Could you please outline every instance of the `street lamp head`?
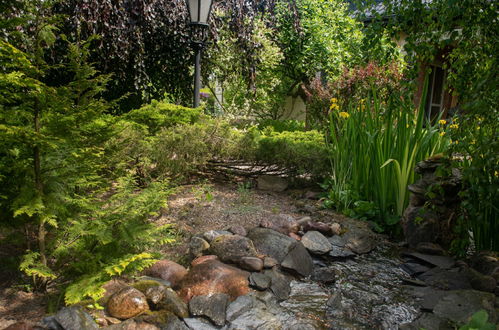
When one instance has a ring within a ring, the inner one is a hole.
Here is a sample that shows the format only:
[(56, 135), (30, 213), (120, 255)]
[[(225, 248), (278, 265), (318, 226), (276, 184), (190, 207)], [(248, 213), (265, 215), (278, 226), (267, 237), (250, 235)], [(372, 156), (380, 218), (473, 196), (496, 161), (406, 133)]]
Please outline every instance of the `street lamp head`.
[(212, 0), (184, 0), (186, 1), (190, 17), (190, 24), (195, 25), (208, 25), (208, 21), (211, 10), (212, 4)]

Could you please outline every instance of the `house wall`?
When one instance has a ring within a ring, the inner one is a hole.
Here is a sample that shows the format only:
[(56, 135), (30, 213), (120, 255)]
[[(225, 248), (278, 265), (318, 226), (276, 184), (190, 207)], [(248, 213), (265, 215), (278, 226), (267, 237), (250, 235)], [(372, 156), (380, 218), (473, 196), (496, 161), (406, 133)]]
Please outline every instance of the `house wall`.
[(292, 97), (294, 96), (288, 96), (285, 100), (283, 108), (283, 113), (279, 119), (284, 120), (293, 120), (306, 121), (306, 105), (304, 101), (301, 96)]

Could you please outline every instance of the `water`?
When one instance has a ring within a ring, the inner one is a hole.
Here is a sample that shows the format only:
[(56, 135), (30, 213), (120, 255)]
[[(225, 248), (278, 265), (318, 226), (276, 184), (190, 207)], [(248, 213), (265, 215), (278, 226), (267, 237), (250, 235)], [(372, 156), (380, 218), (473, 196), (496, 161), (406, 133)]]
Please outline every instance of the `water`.
[(321, 270), (332, 269), (337, 273), (337, 280), (331, 285), (322, 285), (312, 282), (292, 282), (292, 290), (290, 298), (279, 305), (288, 310), (316, 320), (322, 329), (372, 329), (397, 330), (399, 325), (411, 322), (419, 316), (418, 309), (411, 294), (404, 287), (402, 279), (410, 279), (409, 275), (399, 268), (400, 261), (392, 253), (391, 249), (386, 246), (379, 246), (373, 251), (355, 258), (342, 261), (336, 261), (326, 260)]

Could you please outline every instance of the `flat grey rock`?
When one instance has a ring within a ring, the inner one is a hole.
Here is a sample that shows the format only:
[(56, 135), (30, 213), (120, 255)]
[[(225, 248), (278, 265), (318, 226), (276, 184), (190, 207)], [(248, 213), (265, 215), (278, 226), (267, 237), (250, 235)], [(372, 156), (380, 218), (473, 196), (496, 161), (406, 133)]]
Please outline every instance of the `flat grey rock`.
[(271, 278), (268, 276), (262, 273), (252, 273), (249, 278), (250, 285), (255, 288), (259, 290), (265, 290), (269, 288), (271, 283)]
[(55, 320), (66, 330), (75, 330), (86, 329), (90, 330), (99, 328), (92, 317), (82, 307), (78, 306), (72, 306), (70, 307), (66, 307), (60, 310), (55, 316)]
[(307, 250), (314, 254), (322, 255), (327, 253), (332, 250), (333, 247), (326, 237), (317, 231), (308, 231), (302, 236), (301, 242)]
[(455, 291), (450, 291), (439, 300), (433, 309), (433, 313), (438, 316), (456, 323), (465, 323), (473, 314), (482, 309), (486, 310), (489, 315), (489, 322), (493, 323), (497, 322), (497, 314), (494, 305), (496, 298), (494, 294), (490, 293), (473, 290), (457, 290)]
[(408, 256), (425, 262), (434, 266), (444, 269), (448, 269), (452, 268), (455, 264), (455, 260), (453, 258), (445, 256), (432, 255), (419, 253), (418, 252), (415, 252), (411, 253), (404, 253), (404, 256)]
[(229, 299), (228, 295), (224, 294), (214, 294), (209, 296), (195, 296), (190, 300), (189, 305), (189, 309), (192, 315), (199, 316), (205, 316), (209, 318), (215, 325), (221, 326), (225, 324), (226, 316), (226, 308)]

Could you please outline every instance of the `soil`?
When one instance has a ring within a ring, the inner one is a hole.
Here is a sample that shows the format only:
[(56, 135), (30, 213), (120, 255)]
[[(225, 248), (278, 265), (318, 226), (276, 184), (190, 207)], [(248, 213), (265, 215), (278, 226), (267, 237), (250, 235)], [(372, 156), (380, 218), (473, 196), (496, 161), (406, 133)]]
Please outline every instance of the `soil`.
[[(239, 180), (239, 182), (209, 182), (178, 187), (176, 193), (169, 198), (168, 207), (162, 210), (160, 216), (152, 220), (159, 225), (170, 223), (175, 225), (175, 243), (163, 246), (162, 251), (166, 258), (188, 266), (189, 260), (187, 253), (188, 249), (188, 243), (192, 235), (202, 233), (209, 230), (216, 230), (225, 229), (234, 225), (240, 225), (247, 229), (256, 226), (263, 220), (271, 220), (276, 217), (292, 217), (297, 219), (318, 210), (320, 201), (303, 198), (308, 190), (288, 190), (282, 193), (263, 191), (251, 187), (253, 183), (249, 181)], [(15, 286), (13, 281), (1, 281), (0, 286), (0, 330), (18, 321), (35, 322), (41, 320), (47, 311), (47, 296), (25, 291), (23, 287)], [(0, 278), (4, 279), (7, 274), (0, 274)], [(12, 274), (7, 275), (12, 278)]]

